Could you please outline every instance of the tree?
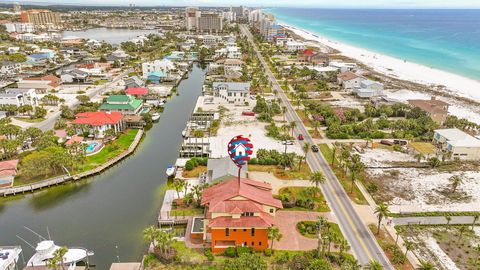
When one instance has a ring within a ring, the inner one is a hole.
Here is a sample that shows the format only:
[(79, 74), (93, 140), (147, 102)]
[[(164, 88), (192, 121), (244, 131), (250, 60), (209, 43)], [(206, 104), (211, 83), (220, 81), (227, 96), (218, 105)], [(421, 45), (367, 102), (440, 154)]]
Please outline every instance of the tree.
[(452, 217), (448, 215), (445, 215), (445, 218), (447, 222), (446, 227), (446, 231), (447, 229), (448, 231), (449, 227)]
[(405, 241), (404, 245), (406, 249), (405, 253), (404, 255), (406, 259), (407, 257), (407, 255), (408, 251), (412, 250), (415, 246), (415, 244), (411, 241)]
[(272, 240), (271, 241), (270, 248), (273, 252), (273, 250), (274, 241), (279, 241), (281, 240), (283, 236), (280, 232), (279, 228), (275, 226), (272, 226), (268, 228), (268, 232), (267, 233), (268, 239)]
[(351, 157), (351, 161), (347, 166), (350, 172), (351, 180), (352, 180), (350, 193), (353, 193), (354, 187), (355, 182), (357, 174), (363, 170), (365, 166), (364, 165), (360, 160), (360, 156), (357, 154), (356, 154)]
[(90, 102), (90, 98), (86, 95), (78, 95), (77, 97), (76, 95), (76, 99), (80, 102), (80, 104), (84, 105)]
[(150, 243), (152, 243), (154, 248), (156, 248), (156, 245), (155, 240), (158, 236), (160, 230), (157, 228), (153, 226), (149, 226), (143, 230), (143, 238)]
[(308, 270), (316, 270), (320, 269), (325, 270), (329, 270), (333, 269), (329, 262), (323, 258), (318, 258), (311, 261), (309, 266), (305, 269)]
[(38, 106), (37, 106), (34, 111), (34, 114), (30, 117), (33, 119), (40, 119), (45, 117), (47, 113), (47, 110), (45, 108)]
[(65, 269), (64, 266), (64, 255), (68, 252), (68, 248), (66, 247), (61, 247), (54, 251), (53, 256), (52, 258), (48, 259), (47, 263), (47, 267), (53, 269), (59, 269), (59, 265), (60, 265), (60, 269)]
[(350, 248), (350, 247), (347, 240), (343, 238), (341, 239), (340, 240), (338, 244), (339, 246), (340, 256), (343, 256), (343, 253), (349, 250)]
[(314, 184), (315, 185), (317, 189), (319, 189), (319, 185), (324, 183), (325, 182), (325, 178), (321, 171), (317, 171), (312, 174), (310, 178), (310, 182)]
[(420, 267), (417, 268), (417, 270), (437, 270), (436, 266), (435, 268), (434, 266), (431, 262), (427, 261), (420, 261)]
[(336, 157), (336, 153), (338, 149), (338, 144), (336, 141), (333, 145), (332, 150), (331, 162), (331, 166), (333, 166), (335, 162)]
[[(302, 147), (304, 154), (304, 159), (306, 163), (307, 160), (307, 156), (310, 150), (310, 144), (309, 142), (305, 142), (303, 146)], [(301, 169), (302, 162), (299, 162), (299, 172)]]
[(476, 214), (473, 216), (472, 229), (473, 231), (474, 229), (474, 227), (480, 216), (478, 215), (480, 214)]
[(294, 135), (294, 130), (297, 126), (297, 123), (294, 121), (293, 120), (290, 124), (291, 134), (292, 138)]
[(183, 190), (186, 184), (186, 182), (184, 180), (180, 179), (175, 179), (173, 182), (173, 186), (177, 193), (177, 197), (180, 198), (180, 196), (179, 192)]
[(426, 157), (421, 153), (416, 153), (414, 156), (414, 157), (417, 161), (418, 163), (422, 162), (420, 161)]
[(458, 175), (454, 175), (450, 177), (448, 179), (452, 187), (452, 193), (455, 193), (459, 185), (463, 183), (463, 182), (462, 178)]
[(173, 242), (173, 234), (172, 234), (169, 232), (158, 230), (158, 232), (155, 236), (155, 242), (157, 243), (157, 247), (162, 255), (165, 255), (170, 249)]
[(458, 241), (459, 243), (462, 239), (464, 233), (468, 230), (467, 226), (462, 225), (462, 226), (459, 227), (459, 234)]
[(227, 259), (223, 264), (221, 268), (221, 269), (226, 270), (266, 270), (267, 268), (267, 263), (264, 258), (263, 258), (256, 254), (248, 253), (243, 253), (239, 258), (233, 259)]
[(341, 266), (341, 270), (361, 270), (362, 268), (362, 267), (358, 261), (354, 258), (349, 258), (343, 262)]
[(438, 167), (441, 163), (441, 161), (436, 157), (432, 157), (428, 159), (428, 164), (433, 168), (434, 168)]
[(388, 216), (390, 213), (388, 206), (382, 203), (380, 203), (376, 208), (374, 212), (377, 216), (378, 220), (378, 224), (377, 233), (378, 235), (380, 233), (380, 229), (381, 223), (384, 217)]
[(375, 260), (371, 260), (367, 266), (366, 270), (383, 270), (384, 268), (382, 264)]
[(38, 128), (34, 127), (30, 127), (26, 129), (24, 133), (32, 142), (32, 144), (36, 144), (37, 140), (42, 136), (43, 132)]

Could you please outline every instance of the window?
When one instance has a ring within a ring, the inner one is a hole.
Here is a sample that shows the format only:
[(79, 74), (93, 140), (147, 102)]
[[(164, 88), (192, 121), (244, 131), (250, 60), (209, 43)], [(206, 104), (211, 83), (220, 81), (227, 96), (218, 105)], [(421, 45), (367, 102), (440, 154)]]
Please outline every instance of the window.
[(246, 230), (248, 229), (243, 229), (244, 232), (248, 231)]
[(262, 242), (260, 240), (259, 245), (260, 246), (262, 246)]
[(254, 241), (252, 241), (251, 244), (251, 246), (254, 246)]
[(255, 236), (255, 228), (252, 228), (251, 231), (251, 236)]
[(246, 217), (254, 216), (254, 213), (252, 212), (245, 212), (240, 215), (242, 216), (248, 216)]
[(243, 246), (247, 246), (247, 242), (245, 242), (244, 241)]
[(270, 209), (269, 213), (270, 211), (270, 213), (274, 213), (274, 209), (272, 209), (274, 208)]
[(236, 229), (233, 229), (233, 232), (236, 232)]
[(229, 233), (229, 228), (226, 228), (225, 231), (225, 235), (228, 236), (229, 236), (230, 232)]

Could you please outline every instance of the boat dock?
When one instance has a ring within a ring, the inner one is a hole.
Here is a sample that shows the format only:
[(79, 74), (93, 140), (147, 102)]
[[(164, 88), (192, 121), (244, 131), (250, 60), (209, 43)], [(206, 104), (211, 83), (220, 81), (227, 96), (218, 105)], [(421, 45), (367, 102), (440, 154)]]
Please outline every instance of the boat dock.
[(98, 174), (103, 171), (114, 165), (128, 156), (134, 152), (138, 145), (143, 135), (144, 131), (140, 129), (137, 134), (129, 148), (119, 155), (115, 157), (107, 162), (91, 170), (70, 176), (71, 175), (64, 175), (52, 178), (47, 179), (33, 184), (23, 185), (2, 189), (0, 191), (0, 196), (4, 197), (13, 195), (22, 194), (26, 192), (32, 192), (70, 181), (75, 181)]

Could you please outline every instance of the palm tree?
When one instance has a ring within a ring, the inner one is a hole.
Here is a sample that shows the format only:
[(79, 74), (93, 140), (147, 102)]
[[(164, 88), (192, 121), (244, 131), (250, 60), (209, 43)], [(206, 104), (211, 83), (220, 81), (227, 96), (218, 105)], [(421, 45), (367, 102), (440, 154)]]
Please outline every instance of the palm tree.
[(148, 241), (148, 242), (152, 243), (154, 248), (156, 247), (155, 239), (157, 238), (160, 230), (157, 228), (153, 226), (149, 226), (143, 230), (143, 236), (144, 240)]
[(353, 258), (346, 260), (342, 265), (342, 270), (361, 270), (362, 268), (362, 267), (359, 263), (355, 258)]
[(475, 214), (473, 217), (472, 230), (474, 230), (474, 227), (480, 216), (478, 215), (480, 214)]
[(460, 226), (459, 231), (460, 235), (459, 233), (458, 243), (459, 242), (462, 240), (463, 234), (469, 229), (465, 226)]
[(350, 193), (353, 193), (355, 182), (357, 174), (358, 173), (364, 168), (364, 164), (358, 160), (359, 159), (355, 157), (359, 155), (354, 155), (353, 157), (352, 155), (352, 160), (347, 166), (350, 172), (351, 180), (352, 180)]
[(406, 259), (408, 251), (412, 250), (415, 246), (415, 244), (413, 242), (409, 241), (405, 241), (404, 245), (406, 249), (405, 253), (404, 255)]
[(454, 175), (452, 176), (448, 179), (449, 181), (452, 186), (452, 192), (455, 193), (457, 188), (458, 188), (459, 185), (463, 183), (463, 181), (461, 177), (457, 175)]
[(446, 231), (447, 229), (448, 231), (449, 227), (452, 217), (448, 215), (445, 215), (445, 218), (447, 222), (446, 227)]
[(371, 260), (367, 266), (366, 269), (369, 270), (383, 270), (384, 268), (382, 264), (375, 260)]
[(284, 122), (286, 122), (286, 117), (287, 107), (286, 106), (282, 106), (283, 121)]
[(416, 153), (414, 156), (414, 157), (417, 161), (418, 163), (422, 162), (420, 161), (426, 157), (421, 153)]
[(291, 137), (294, 137), (294, 130), (297, 125), (298, 124), (294, 121), (293, 120), (290, 124), (291, 133)]
[(337, 147), (338, 143), (336, 141), (333, 145), (332, 149), (331, 152), (332, 150), (331, 162), (331, 166), (333, 166), (335, 162), (336, 157), (336, 153), (338, 149)]
[(315, 184), (316, 188), (318, 189), (320, 184), (323, 184), (325, 182), (325, 178), (323, 174), (319, 171), (315, 172), (311, 175), (310, 180), (311, 183)]
[[(302, 147), (303, 150), (305, 155), (304, 154), (304, 159), (306, 163), (308, 152), (309, 154), (310, 148), (310, 144), (309, 142), (305, 142), (303, 146)], [(301, 165), (301, 161), (299, 164), (299, 172), (301, 168), (302, 163)]]
[(173, 241), (173, 234), (171, 234), (171, 233), (159, 230), (158, 234), (156, 235), (155, 240), (159, 249), (161, 254), (165, 254), (170, 248), (171, 245)]
[(48, 259), (47, 263), (47, 267), (53, 269), (59, 269), (58, 265), (59, 266), (60, 264), (60, 269), (65, 269), (64, 266), (64, 258), (63, 260), (64, 255), (68, 252), (68, 248), (66, 247), (61, 247), (54, 251), (53, 256), (52, 258)]
[(177, 192), (177, 196), (180, 200), (180, 197), (179, 192), (183, 190), (186, 184), (186, 182), (184, 180), (180, 179), (175, 179), (173, 182), (173, 186), (176, 192)]
[(274, 240), (275, 241), (279, 241), (281, 240), (283, 236), (280, 232), (279, 228), (275, 226), (272, 226), (268, 228), (268, 232), (267, 233), (268, 239), (272, 240), (271, 241), (270, 249), (273, 251)]
[(420, 267), (417, 268), (417, 270), (437, 270), (436, 266), (435, 268), (434, 266), (431, 262), (427, 261), (420, 261)]
[(349, 251), (350, 247), (347, 240), (343, 238), (341, 239), (340, 239), (338, 244), (339, 244), (340, 257), (341, 256), (343, 256), (343, 252)]
[(379, 234), (380, 230), (381, 223), (384, 217), (388, 216), (390, 213), (390, 209), (389, 211), (388, 206), (382, 203), (380, 203), (376, 208), (374, 212), (376, 215), (377, 213), (378, 223), (377, 234)]

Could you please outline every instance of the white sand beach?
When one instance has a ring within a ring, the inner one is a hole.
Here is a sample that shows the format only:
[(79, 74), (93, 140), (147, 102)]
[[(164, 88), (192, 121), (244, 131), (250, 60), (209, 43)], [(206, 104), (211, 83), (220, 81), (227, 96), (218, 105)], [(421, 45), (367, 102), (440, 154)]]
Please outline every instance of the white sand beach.
[(378, 72), (396, 78), (433, 86), (445, 86), (449, 94), (470, 99), (475, 101), (480, 102), (480, 81), (475, 80), (447, 72), (389, 56), (384, 55), (370, 51), (366, 49), (359, 48), (326, 38), (292, 26), (282, 23), (283, 26), (305, 39), (320, 43), (340, 51), (342, 55), (355, 59), (372, 68)]

